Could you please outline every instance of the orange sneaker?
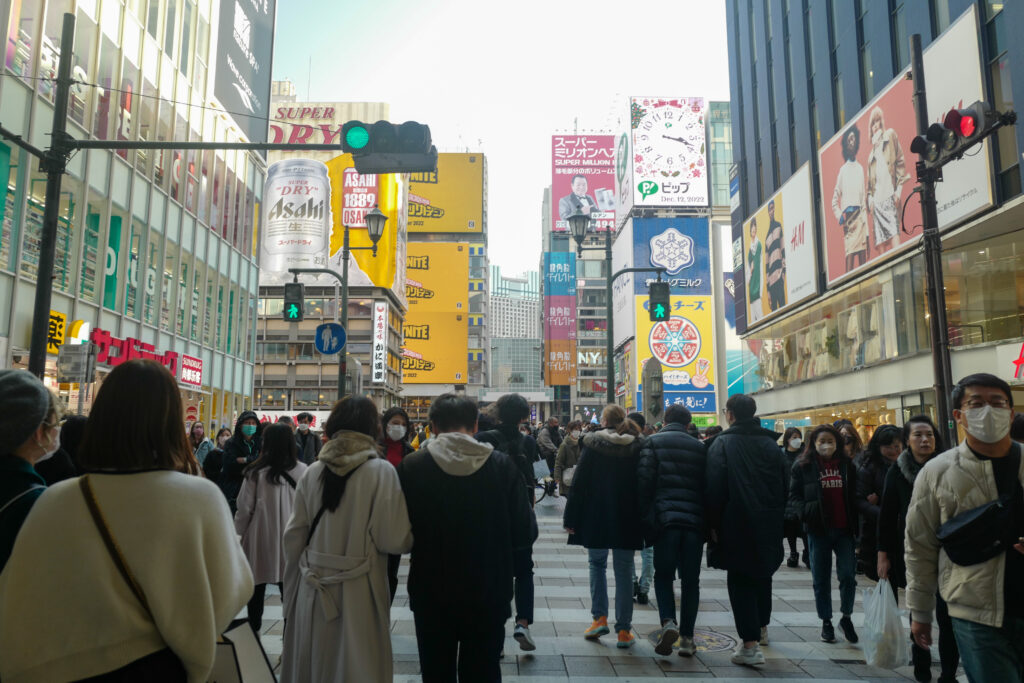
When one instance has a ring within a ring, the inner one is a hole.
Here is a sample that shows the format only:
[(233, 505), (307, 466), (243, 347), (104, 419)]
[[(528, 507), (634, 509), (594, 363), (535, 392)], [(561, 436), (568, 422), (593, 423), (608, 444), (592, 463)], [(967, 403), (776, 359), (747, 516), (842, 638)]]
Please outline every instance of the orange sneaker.
[(617, 648), (624, 649), (632, 647), (636, 639), (630, 630), (619, 630), (617, 638)]
[(595, 620), (589, 628), (584, 633), (584, 637), (589, 640), (596, 640), (601, 636), (609, 633), (610, 631), (607, 622), (607, 616), (602, 616)]

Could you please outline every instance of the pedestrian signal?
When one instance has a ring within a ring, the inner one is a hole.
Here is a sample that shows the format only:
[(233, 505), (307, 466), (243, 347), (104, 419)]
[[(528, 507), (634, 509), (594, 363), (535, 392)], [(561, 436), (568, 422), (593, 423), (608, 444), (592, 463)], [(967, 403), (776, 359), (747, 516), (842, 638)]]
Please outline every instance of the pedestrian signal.
[(284, 304), (283, 313), (285, 321), (294, 322), (299, 322), (303, 320), (304, 304), (304, 287), (303, 283), (293, 282), (284, 284)]
[(670, 317), (670, 289), (669, 282), (659, 281), (649, 282), (649, 296), (648, 307), (650, 315), (650, 320), (655, 322), (668, 320)]

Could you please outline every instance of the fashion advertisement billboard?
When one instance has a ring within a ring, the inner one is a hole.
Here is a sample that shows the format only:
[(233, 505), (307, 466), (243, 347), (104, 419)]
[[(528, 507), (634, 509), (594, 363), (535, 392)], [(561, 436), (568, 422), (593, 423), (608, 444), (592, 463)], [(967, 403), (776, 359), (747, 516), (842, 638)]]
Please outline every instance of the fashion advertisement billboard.
[(409, 232), (482, 233), (483, 216), (484, 155), (480, 153), (442, 153), (438, 156), (437, 171), (409, 174)]
[[(684, 405), (694, 413), (715, 413), (717, 409), (716, 394), (716, 377), (714, 363), (713, 305), (711, 296), (674, 296), (670, 297), (671, 317), (666, 321), (652, 322), (647, 308), (648, 300), (644, 295), (635, 298), (636, 320), (636, 378), (642, 377), (644, 364), (651, 361), (660, 362), (662, 366), (665, 408), (673, 404)], [(636, 404), (638, 410), (642, 410), (642, 392), (636, 386)]]
[(706, 102), (703, 97), (679, 98), (645, 97), (630, 97), (630, 123), (632, 134), (633, 205), (655, 207), (703, 207), (709, 204), (706, 145)]
[[(666, 272), (661, 279), (670, 281), (670, 293), (684, 295), (710, 295), (712, 291), (709, 222), (708, 217), (678, 217), (674, 218), (632, 218), (633, 263), (635, 267), (664, 268)], [(657, 273), (634, 273), (634, 294), (648, 295), (648, 282), (658, 279)]]
[(271, 68), (276, 10), (276, 0), (264, 0), (260, 2), (239, 2), (235, 0), (220, 0), (219, 8), (214, 95), (250, 142), (266, 142), (271, 90)]
[(747, 324), (752, 326), (789, 308), (818, 293), (818, 270), (816, 264), (815, 228), (810, 167), (809, 163), (803, 166), (764, 204), (743, 224), (743, 270), (747, 296)]
[(467, 350), (468, 330), (468, 315), (464, 313), (437, 313), (407, 321), (403, 325), (404, 344), (402, 354), (402, 384), (465, 384), (467, 380), (468, 354)]
[[(922, 236), (920, 203), (916, 198), (911, 199), (915, 183), (914, 168), (917, 157), (909, 151), (917, 130), (913, 102), (913, 84), (905, 70), (831, 139), (819, 151), (823, 229), (825, 237), (826, 270), (829, 286), (902, 251)], [(931, 121), (940, 123), (949, 109), (963, 107), (984, 98), (978, 44), (976, 11), (972, 6), (924, 51), (923, 59), (927, 82), (927, 107)], [(992, 205), (989, 143), (984, 143), (973, 153), (943, 167), (944, 182), (938, 183), (936, 189), (939, 228), (945, 228)]]
[(615, 228), (615, 168), (614, 135), (552, 135), (552, 229), (556, 232), (569, 232), (568, 217), (579, 211), (591, 219), (588, 230), (597, 232)]

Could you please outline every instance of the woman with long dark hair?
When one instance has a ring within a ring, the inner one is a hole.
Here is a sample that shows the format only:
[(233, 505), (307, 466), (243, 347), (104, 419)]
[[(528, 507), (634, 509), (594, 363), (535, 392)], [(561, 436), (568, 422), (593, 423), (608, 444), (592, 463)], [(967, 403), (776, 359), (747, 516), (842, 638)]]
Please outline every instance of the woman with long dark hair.
[[(175, 378), (156, 361), (138, 359), (119, 364), (102, 383), (92, 408), (78, 455), (87, 475), (54, 485), (39, 499), (17, 538), (12, 556), (0, 578), (0, 676), (5, 680), (206, 681), (214, 662), (216, 640), (252, 594), (252, 576), (218, 487), (200, 476), (183, 428), (182, 401)], [(46, 627), (46, 647), (39, 647), (40, 629)]]
[[(810, 567), (806, 532), (803, 530), (799, 512), (794, 506), (788, 505), (784, 522), (784, 532), (789, 548), (789, 554), (787, 560), (787, 568), (798, 568), (800, 557), (797, 553), (797, 538), (801, 538), (803, 542), (802, 560), (806, 566)], [(803, 439), (801, 430), (796, 427), (788, 427), (785, 432), (783, 438), (782, 450), (787, 462), (787, 471), (791, 472), (795, 463), (803, 448)]]
[(204, 425), (201, 421), (197, 421), (191, 425), (189, 432), (189, 444), (193, 450), (193, 454), (200, 466), (202, 466), (208, 454), (214, 447), (213, 443), (205, 435)]
[(298, 448), (290, 427), (284, 423), (275, 423), (264, 430), (259, 456), (244, 471), (235, 514), (235, 529), (241, 537), (241, 543), (252, 569), (255, 588), (253, 595), (248, 604), (248, 620), (257, 636), (261, 630), (266, 584), (276, 584), (281, 589), (284, 572), (284, 555), (282, 540), (285, 527), (291, 516), (297, 483), (306, 469), (306, 465), (298, 460)]
[(380, 456), (377, 443), (381, 421), (375, 403), (363, 396), (348, 396), (337, 402), (323, 428), (328, 440), (297, 486), (292, 517), (285, 531), (284, 615), (288, 625), (284, 635), (281, 675), (283, 683), (314, 681), (390, 681), (393, 675), (389, 611), (389, 590), (386, 573), (387, 555), (409, 552), (412, 546), (411, 525), (396, 469)]
[(832, 643), (836, 642), (832, 616), (831, 579), (833, 554), (835, 558), (840, 590), (842, 617), (839, 624), (848, 642), (855, 643), (859, 641), (851, 617), (854, 608), (856, 585), (856, 564), (854, 542), (858, 518), (855, 497), (855, 477), (853, 464), (841, 449), (842, 437), (832, 425), (820, 425), (812, 431), (792, 471), (789, 504), (798, 511), (807, 533), (814, 592), (818, 616), (822, 621), (821, 641)]
[(876, 571), (877, 563), (877, 534), (879, 518), (879, 507), (885, 483), (887, 472), (903, 450), (903, 430), (893, 425), (881, 425), (876, 429), (864, 451), (863, 459), (857, 470), (856, 498), (861, 520), (861, 528), (858, 560), (866, 575), (875, 582), (879, 578)]
[[(877, 571), (879, 578), (888, 579), (898, 600), (898, 588), (906, 586), (906, 568), (904, 560), (904, 543), (907, 512), (917, 475), (928, 461), (946, 449), (940, 433), (930, 418), (923, 414), (909, 418), (903, 428), (902, 438), (907, 447), (898, 457), (896, 463), (886, 474), (878, 518)], [(946, 603), (940, 596), (936, 594), (936, 613), (939, 629), (939, 655), (941, 666), (940, 683), (955, 682), (959, 659), (959, 653)], [(931, 651), (919, 647), (911, 638), (915, 681), (931, 681)]]

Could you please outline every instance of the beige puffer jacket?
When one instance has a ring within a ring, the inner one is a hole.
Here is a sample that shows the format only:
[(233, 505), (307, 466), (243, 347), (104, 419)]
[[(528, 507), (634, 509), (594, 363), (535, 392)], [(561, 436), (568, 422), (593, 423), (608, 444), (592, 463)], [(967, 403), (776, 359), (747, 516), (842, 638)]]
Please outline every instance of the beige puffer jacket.
[[(950, 616), (994, 627), (1001, 627), (1004, 619), (1004, 587), (1005, 553), (983, 563), (965, 567), (953, 563), (941, 548), (936, 536), (939, 526), (955, 515), (980, 506), (997, 499), (998, 493), (991, 462), (980, 459), (963, 443), (939, 455), (927, 463), (916, 479), (906, 518), (905, 554), (907, 577), (907, 604), (915, 621), (930, 624), (935, 603), (936, 587), (948, 606)], [(1017, 477), (1024, 482), (1024, 458)]]

